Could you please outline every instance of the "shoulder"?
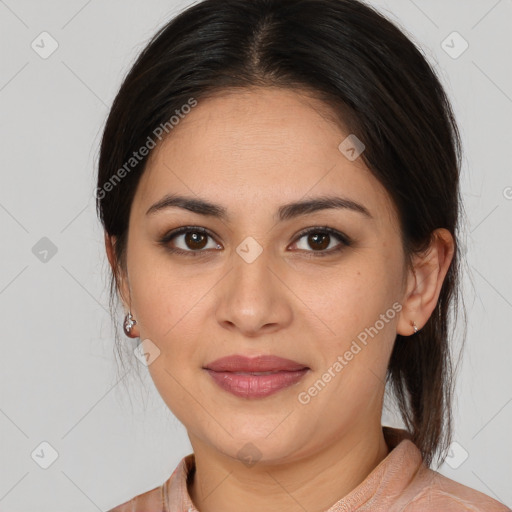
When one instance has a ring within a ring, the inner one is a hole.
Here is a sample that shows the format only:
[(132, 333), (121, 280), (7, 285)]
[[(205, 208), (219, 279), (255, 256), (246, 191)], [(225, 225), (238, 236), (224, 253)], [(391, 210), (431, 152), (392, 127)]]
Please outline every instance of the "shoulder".
[(113, 508), (108, 510), (107, 512), (137, 512), (141, 510), (145, 512), (161, 512), (162, 508), (161, 485), (144, 493), (134, 497), (130, 500)]
[(421, 482), (421, 488), (417, 494), (410, 499), (404, 509), (404, 512), (435, 511), (442, 510), (452, 512), (512, 512), (511, 509), (506, 506), (499, 501), (481, 492), (446, 477), (435, 471), (429, 469), (419, 473), (419, 479)]
[(195, 458), (193, 453), (182, 458), (170, 476), (163, 484), (136, 496), (128, 501), (108, 510), (107, 512), (162, 512), (164, 498), (169, 499), (168, 494), (170, 493), (174, 502), (179, 501), (183, 501), (187, 495), (187, 485), (186, 480), (188, 475), (195, 467)]

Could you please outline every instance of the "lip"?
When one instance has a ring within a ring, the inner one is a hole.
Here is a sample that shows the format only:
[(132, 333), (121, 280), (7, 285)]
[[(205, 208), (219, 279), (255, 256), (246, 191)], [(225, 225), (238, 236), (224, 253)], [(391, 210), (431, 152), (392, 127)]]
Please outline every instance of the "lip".
[(295, 371), (307, 368), (307, 366), (298, 362), (272, 355), (265, 355), (254, 357), (248, 357), (241, 355), (233, 355), (218, 359), (207, 365), (203, 368), (212, 370), (216, 372), (265, 372), (270, 371), (274, 372), (281, 371)]
[(310, 369), (301, 363), (271, 355), (267, 355), (251, 358), (239, 355), (234, 355), (219, 359), (209, 364), (204, 368), (212, 378), (215, 383), (225, 390), (236, 396), (244, 398), (262, 398), (278, 392), (300, 381)]

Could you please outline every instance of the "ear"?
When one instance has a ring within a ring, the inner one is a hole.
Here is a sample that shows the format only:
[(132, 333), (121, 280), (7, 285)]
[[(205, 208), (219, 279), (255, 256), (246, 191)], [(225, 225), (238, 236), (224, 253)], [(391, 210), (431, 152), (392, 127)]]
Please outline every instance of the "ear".
[(402, 308), (397, 327), (397, 333), (404, 336), (414, 334), (413, 322), (417, 324), (418, 331), (422, 328), (430, 317), (436, 306), (443, 282), (453, 258), (455, 245), (453, 237), (447, 229), (439, 228), (434, 231), (430, 245), (423, 253), (413, 255), (412, 267), (408, 274), (405, 295), (402, 302)]
[[(128, 280), (121, 268), (116, 258), (114, 250), (116, 239), (115, 237), (109, 235), (105, 232), (104, 237), (107, 256), (110, 265), (114, 274), (116, 283), (116, 287), (121, 297), (123, 303), (123, 307), (127, 314), (130, 309), (131, 299)], [(138, 327), (136, 323), (132, 328), (131, 334), (133, 332), (134, 337), (138, 337)], [(135, 321), (136, 319), (136, 314), (132, 311)]]

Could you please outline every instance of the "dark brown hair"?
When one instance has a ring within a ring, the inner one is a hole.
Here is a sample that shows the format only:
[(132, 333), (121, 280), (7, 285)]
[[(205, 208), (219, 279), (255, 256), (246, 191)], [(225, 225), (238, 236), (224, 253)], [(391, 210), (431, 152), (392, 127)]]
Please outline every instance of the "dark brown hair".
[[(460, 203), (459, 176), (461, 153), (460, 137), (448, 99), (438, 78), (422, 53), (403, 31), (373, 8), (356, 0), (205, 0), (185, 10), (158, 31), (141, 53), (125, 78), (112, 106), (104, 131), (100, 150), (97, 197), (97, 210), (106, 234), (115, 237), (115, 257), (120, 270), (125, 268), (126, 244), (131, 203), (148, 158), (144, 158), (114, 183), (114, 176), (155, 133), (156, 128), (163, 125), (192, 98), (199, 102), (208, 95), (228, 89), (258, 86), (294, 89), (311, 93), (321, 100), (340, 121), (366, 145), (361, 157), (369, 169), (388, 191), (398, 211), (405, 254), (409, 256), (427, 247), (436, 228), (447, 228), (456, 240), (455, 254), (442, 287), (437, 306), (425, 326), (412, 338), (397, 336), (390, 360), (387, 381), (394, 394), (405, 425), (429, 466), (437, 452), (445, 453), (451, 440), (453, 376), (448, 339), (451, 314), (457, 311), (460, 251), (457, 236)], [(117, 269), (113, 270), (111, 282), (111, 309), (114, 303)]]

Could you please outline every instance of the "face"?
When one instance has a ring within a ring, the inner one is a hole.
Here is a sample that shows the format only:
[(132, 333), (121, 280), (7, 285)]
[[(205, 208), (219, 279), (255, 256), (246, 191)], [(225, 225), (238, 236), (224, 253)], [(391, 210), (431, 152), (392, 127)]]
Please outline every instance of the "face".
[[(282, 89), (251, 89), (203, 99), (174, 128), (170, 136), (152, 152), (133, 201), (129, 225), (125, 279), (122, 283), (122, 294), (137, 322), (137, 332), (151, 354), (148, 369), (163, 400), (186, 428), (191, 439), (233, 457), (250, 442), (256, 446), (263, 461), (278, 463), (308, 456), (342, 437), (380, 423), (383, 391), (387, 365), (397, 330), (407, 273), (396, 212), (388, 194), (359, 158), (350, 159), (337, 147), (349, 134), (325, 115), (326, 106), (305, 95)], [(228, 380), (235, 388), (227, 391), (205, 368), (217, 359), (232, 355), (255, 356), (272, 355), (294, 361), (307, 370), (268, 377), (242, 375), (230, 379), (221, 373), (219, 380)], [(185, 202), (147, 211), (168, 195), (216, 205), (196, 207)], [(288, 384), (267, 395), (268, 386)], [(319, 198), (333, 198), (332, 203), (315, 204)], [(288, 206), (307, 201), (311, 206)]]

